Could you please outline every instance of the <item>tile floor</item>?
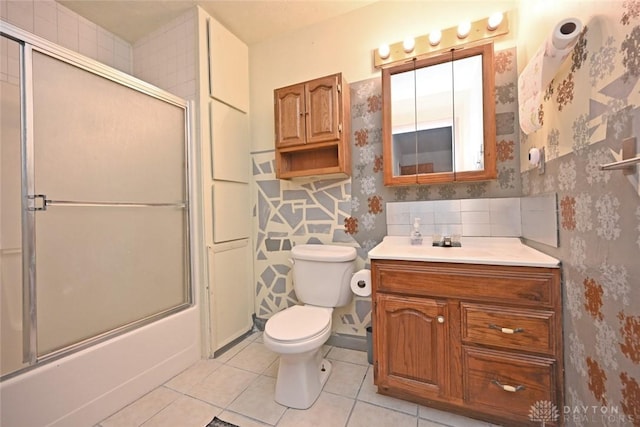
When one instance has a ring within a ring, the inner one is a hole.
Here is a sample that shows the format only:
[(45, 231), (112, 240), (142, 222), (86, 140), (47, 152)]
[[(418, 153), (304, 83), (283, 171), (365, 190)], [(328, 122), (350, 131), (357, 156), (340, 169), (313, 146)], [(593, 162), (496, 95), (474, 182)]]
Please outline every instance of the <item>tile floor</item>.
[(368, 364), (366, 352), (357, 351), (328, 346), (323, 347), (327, 359), (332, 362), (332, 372), (318, 400), (308, 410), (297, 410), (277, 404), (273, 399), (278, 365), (278, 356), (264, 347), (261, 332), (256, 332), (217, 358), (198, 362), (164, 384), (98, 424), (96, 427), (147, 427), (156, 426), (179, 427), (204, 427), (214, 416), (242, 427), (274, 426), (281, 427), (361, 427), (444, 427), (491, 427), (492, 424), (429, 408), (405, 401), (377, 394), (373, 381), (372, 367)]

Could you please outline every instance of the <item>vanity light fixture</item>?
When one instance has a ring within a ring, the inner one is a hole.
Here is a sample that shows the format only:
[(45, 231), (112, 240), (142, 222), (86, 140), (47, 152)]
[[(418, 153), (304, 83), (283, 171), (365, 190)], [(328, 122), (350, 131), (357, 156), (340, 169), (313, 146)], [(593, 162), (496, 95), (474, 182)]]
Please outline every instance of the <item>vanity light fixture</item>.
[(488, 19), (487, 25), (487, 29), (490, 31), (494, 31), (495, 30), (499, 27), (502, 22), (503, 18), (503, 13), (501, 12), (496, 12), (491, 15)]
[(431, 32), (430, 32), (428, 37), (429, 41), (430, 46), (437, 46), (440, 42), (442, 38), (442, 32), (439, 30), (435, 30)]
[(390, 53), (390, 48), (388, 44), (381, 44), (378, 49), (378, 56), (379, 54), (380, 58), (385, 59), (389, 57)]
[(404, 39), (403, 44), (403, 50), (407, 53), (409, 53), (413, 51), (415, 47), (415, 39), (412, 37), (408, 37)]
[(421, 59), (435, 55), (448, 50), (461, 48), (467, 45), (485, 40), (502, 36), (509, 33), (508, 13), (494, 13), (489, 17), (470, 22), (465, 22), (460, 25), (438, 30), (434, 30), (427, 34), (411, 38), (407, 38), (403, 41), (387, 44), (383, 44), (373, 50), (373, 60), (375, 68), (381, 68), (414, 59)]
[(469, 21), (463, 21), (458, 25), (457, 30), (457, 34), (458, 38), (462, 39), (466, 38), (469, 34), (471, 29), (471, 22)]

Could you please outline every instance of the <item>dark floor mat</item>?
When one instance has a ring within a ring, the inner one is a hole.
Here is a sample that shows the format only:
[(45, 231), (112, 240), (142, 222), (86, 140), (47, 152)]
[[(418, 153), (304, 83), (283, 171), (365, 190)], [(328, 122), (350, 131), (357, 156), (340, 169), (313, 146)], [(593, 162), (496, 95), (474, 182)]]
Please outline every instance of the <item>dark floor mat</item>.
[(222, 420), (217, 417), (213, 417), (215, 418), (205, 427), (239, 427), (236, 425)]

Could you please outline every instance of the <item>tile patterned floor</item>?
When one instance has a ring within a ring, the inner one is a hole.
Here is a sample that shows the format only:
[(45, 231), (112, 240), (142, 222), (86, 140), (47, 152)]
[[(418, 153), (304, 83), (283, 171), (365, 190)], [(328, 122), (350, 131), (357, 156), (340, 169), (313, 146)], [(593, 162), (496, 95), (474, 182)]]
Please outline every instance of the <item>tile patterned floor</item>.
[(373, 381), (373, 373), (365, 352), (327, 346), (322, 349), (334, 368), (318, 400), (308, 410), (297, 410), (280, 405), (273, 400), (278, 363), (278, 356), (264, 347), (261, 333), (257, 332), (248, 337), (216, 359), (201, 360), (169, 381), (98, 424), (96, 427), (204, 427), (214, 416), (242, 427), (263, 427), (267, 426), (288, 427), (389, 427), (492, 427), (492, 424), (429, 408), (409, 402), (377, 394)]

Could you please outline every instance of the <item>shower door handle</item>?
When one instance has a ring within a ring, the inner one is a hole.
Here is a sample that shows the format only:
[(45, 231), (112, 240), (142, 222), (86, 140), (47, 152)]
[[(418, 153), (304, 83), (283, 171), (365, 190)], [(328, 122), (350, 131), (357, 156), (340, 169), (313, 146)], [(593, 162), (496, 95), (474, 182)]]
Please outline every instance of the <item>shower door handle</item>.
[(40, 194), (34, 195), (27, 195), (27, 211), (43, 211), (47, 209), (47, 202), (46, 195)]
[(126, 207), (130, 208), (149, 207), (164, 207), (184, 209), (187, 205), (187, 201), (183, 201), (164, 203), (149, 203), (121, 202), (109, 201), (105, 202), (101, 201), (81, 201), (55, 200), (47, 199), (46, 195), (40, 194), (35, 195), (27, 195), (28, 202), (27, 209), (29, 211), (45, 211), (50, 206), (67, 206), (90, 207)]

